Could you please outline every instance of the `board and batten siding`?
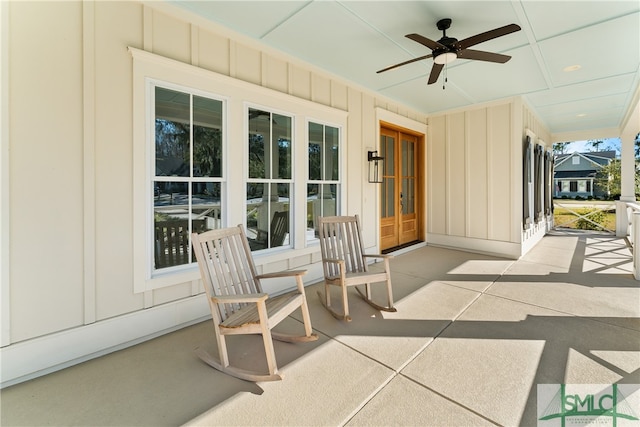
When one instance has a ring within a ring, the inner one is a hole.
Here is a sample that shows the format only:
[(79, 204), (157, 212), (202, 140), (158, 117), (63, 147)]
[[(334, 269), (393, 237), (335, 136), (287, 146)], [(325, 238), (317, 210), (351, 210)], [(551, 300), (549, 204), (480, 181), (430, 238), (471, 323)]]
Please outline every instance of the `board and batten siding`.
[[(358, 214), (369, 231), (363, 235), (368, 250), (377, 247), (379, 216), (379, 186), (367, 182), (366, 152), (377, 148), (378, 118), (382, 110), (386, 121), (410, 122), (428, 129), (425, 145), (426, 185), (426, 239), (431, 244), (517, 257), (521, 247), (521, 141), (526, 126), (550, 142), (540, 123), (520, 100), (510, 100), (429, 116), (374, 93), (163, 2), (2, 2), (2, 62), (8, 64), (9, 77), (2, 78), (8, 93), (10, 114), (3, 115), (3, 154), (8, 153), (9, 185), (3, 184), (3, 230), (9, 229), (8, 250), (2, 253), (2, 380), (4, 385), (64, 367), (207, 317), (208, 307), (198, 279), (137, 293), (133, 291), (136, 266), (134, 214), (135, 146), (132, 57), (128, 47), (264, 88), (281, 97), (293, 97), (346, 114), (344, 185), (344, 214)], [(308, 268), (319, 278), (320, 251), (308, 248), (263, 256), (258, 268), (268, 271), (284, 268)], [(240, 194), (245, 182), (229, 183)]]
[(430, 244), (454, 248), (466, 249), (516, 258), (522, 254), (521, 212), (522, 200), (522, 142), (526, 128), (534, 128), (544, 137), (548, 138), (548, 133), (519, 97), (430, 116), (429, 121), (427, 166), (428, 172), (428, 204), (427, 239)]
[[(2, 2), (2, 59), (9, 71), (2, 84), (11, 95), (7, 102), (10, 114), (3, 115), (3, 135), (11, 135), (3, 143), (3, 153), (8, 153), (8, 184), (3, 192), (3, 229), (10, 229), (2, 261), (7, 280), (2, 281), (2, 385), (71, 364), (198, 320), (209, 313), (198, 279), (138, 293), (134, 292), (134, 176), (133, 74), (130, 47), (269, 89), (280, 94), (340, 110), (347, 116), (344, 154), (349, 167), (344, 169), (345, 213), (361, 215), (364, 224), (378, 224), (378, 186), (366, 182), (366, 150), (376, 148), (376, 107), (426, 126), (426, 115), (378, 96), (357, 86), (165, 3), (89, 2)], [(279, 268), (312, 268), (318, 276), (319, 249), (264, 257), (259, 268), (270, 271)], [(376, 248), (378, 232), (364, 235), (367, 248)]]

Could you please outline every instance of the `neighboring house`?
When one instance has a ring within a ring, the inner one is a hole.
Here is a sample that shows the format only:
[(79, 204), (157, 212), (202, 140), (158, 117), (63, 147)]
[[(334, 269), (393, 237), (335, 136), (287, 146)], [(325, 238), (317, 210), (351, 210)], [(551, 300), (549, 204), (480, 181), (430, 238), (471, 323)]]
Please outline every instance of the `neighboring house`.
[(570, 198), (582, 197), (583, 198), (600, 198), (608, 196), (607, 192), (595, 185), (597, 172), (603, 167), (607, 165), (616, 158), (616, 151), (602, 151), (600, 152), (592, 152), (563, 154), (556, 157), (554, 165), (554, 197), (559, 198), (565, 197)]

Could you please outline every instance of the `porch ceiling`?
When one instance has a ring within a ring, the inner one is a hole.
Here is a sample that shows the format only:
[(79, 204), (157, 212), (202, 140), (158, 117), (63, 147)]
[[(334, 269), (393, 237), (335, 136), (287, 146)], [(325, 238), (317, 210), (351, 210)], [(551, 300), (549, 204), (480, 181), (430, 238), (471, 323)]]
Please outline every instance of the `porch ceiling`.
[[(553, 134), (619, 128), (633, 102), (639, 83), (640, 45), (640, 5), (639, 1), (416, 1), (221, 1), (169, 0), (171, 3), (358, 84), (427, 114), (523, 94)], [(512, 23), (519, 24), (521, 31), (480, 44), (473, 48), (511, 55), (512, 59), (504, 65), (459, 59), (448, 67), (448, 82), (444, 91), (441, 78), (437, 84), (426, 85), (433, 62), (430, 58), (379, 74), (375, 73), (384, 67), (431, 53), (429, 49), (403, 36), (416, 32), (437, 41), (442, 35), (435, 23), (445, 17), (453, 20), (447, 36), (461, 39)], [(581, 66), (577, 71), (567, 72), (562, 70), (573, 65)]]

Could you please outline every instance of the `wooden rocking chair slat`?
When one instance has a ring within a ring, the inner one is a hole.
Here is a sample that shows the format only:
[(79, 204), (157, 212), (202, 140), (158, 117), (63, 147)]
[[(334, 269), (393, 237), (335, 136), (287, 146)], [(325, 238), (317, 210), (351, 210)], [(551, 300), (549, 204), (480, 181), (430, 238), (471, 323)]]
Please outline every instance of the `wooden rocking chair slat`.
[[(347, 297), (347, 287), (352, 286), (365, 285), (365, 293), (356, 288), (365, 301), (378, 310), (394, 311), (390, 269), (389, 260), (393, 256), (377, 254), (367, 256), (364, 252), (359, 216), (347, 216), (318, 217), (317, 221), (319, 228), (320, 243), (325, 283), (325, 295), (319, 293), (322, 304), (329, 310), (334, 317), (350, 321), (349, 309)], [(383, 306), (376, 303), (371, 300), (370, 284), (379, 282), (386, 283), (388, 306)], [(331, 307), (330, 286), (338, 286), (342, 289), (343, 313), (339, 313)], [(370, 272), (366, 261), (367, 257), (376, 257), (382, 259), (384, 266), (384, 272)]]
[[(301, 342), (317, 340), (317, 335), (313, 333), (302, 278), (306, 270), (288, 271), (257, 276), (247, 238), (242, 226), (223, 229), (211, 230), (200, 234), (192, 233), (194, 253), (198, 262), (204, 287), (210, 303), (219, 355), (219, 361), (199, 347), (196, 353), (205, 363), (231, 375), (250, 381), (260, 381), (277, 380), (283, 377), (278, 373), (272, 339), (279, 339), (289, 342)], [(260, 374), (230, 366), (225, 335), (262, 334), (269, 374)], [(260, 280), (275, 277), (293, 277), (296, 281), (296, 291), (272, 299), (263, 292)], [(271, 330), (298, 308), (302, 310), (305, 333), (299, 336), (276, 333)]]

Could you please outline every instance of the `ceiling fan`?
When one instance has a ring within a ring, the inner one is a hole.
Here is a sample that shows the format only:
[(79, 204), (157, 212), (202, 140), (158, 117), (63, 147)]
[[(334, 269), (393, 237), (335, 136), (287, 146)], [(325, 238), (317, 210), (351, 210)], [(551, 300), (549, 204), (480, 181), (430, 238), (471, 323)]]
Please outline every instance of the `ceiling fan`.
[(475, 35), (459, 41), (455, 38), (447, 37), (446, 30), (450, 27), (452, 20), (448, 18), (437, 21), (437, 28), (443, 32), (443, 36), (439, 41), (434, 41), (415, 33), (407, 34), (406, 37), (423, 45), (432, 50), (431, 54), (426, 55), (393, 65), (378, 71), (380, 73), (421, 60), (433, 57), (434, 63), (429, 77), (428, 84), (432, 84), (436, 82), (444, 66), (458, 58), (499, 63), (505, 63), (512, 57), (507, 55), (483, 51), (468, 49), (470, 47), (483, 42), (515, 32), (521, 30), (520, 26), (513, 24), (508, 25)]

